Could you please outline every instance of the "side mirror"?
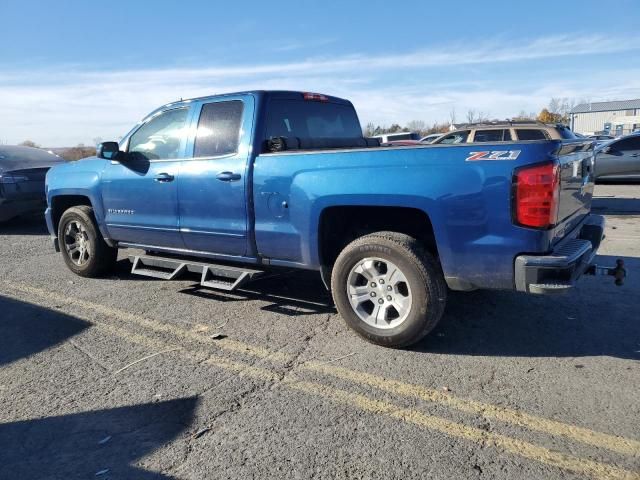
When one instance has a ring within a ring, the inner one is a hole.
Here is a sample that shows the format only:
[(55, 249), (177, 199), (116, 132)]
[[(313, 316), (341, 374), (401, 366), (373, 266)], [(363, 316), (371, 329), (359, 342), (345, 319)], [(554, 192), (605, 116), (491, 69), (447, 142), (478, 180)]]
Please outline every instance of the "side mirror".
[(101, 158), (108, 160), (116, 160), (116, 158), (120, 152), (118, 142), (106, 142), (100, 143), (97, 147), (96, 152), (96, 157)]

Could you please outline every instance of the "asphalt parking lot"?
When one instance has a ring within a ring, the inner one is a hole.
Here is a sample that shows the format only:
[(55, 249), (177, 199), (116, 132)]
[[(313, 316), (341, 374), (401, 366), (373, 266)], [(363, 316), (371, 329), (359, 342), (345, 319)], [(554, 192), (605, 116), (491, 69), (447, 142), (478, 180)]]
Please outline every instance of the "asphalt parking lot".
[(585, 277), (568, 296), (536, 297), (507, 292), (452, 293), (444, 319), (433, 334), (410, 350), (389, 350), (366, 343), (345, 327), (316, 275), (300, 273), (263, 279), (236, 293), (200, 290), (189, 280), (169, 282), (133, 277), (124, 252), (114, 275), (100, 280), (81, 279), (69, 272), (51, 246), (43, 223), (38, 218), (0, 225), (0, 479), (82, 478), (121, 479), (283, 478), (292, 479), (329, 478), (484, 478), (621, 479), (640, 478), (640, 185), (598, 185), (593, 210), (607, 216), (607, 231), (598, 262), (609, 264), (623, 257), (629, 274), (625, 287), (615, 287), (611, 278)]

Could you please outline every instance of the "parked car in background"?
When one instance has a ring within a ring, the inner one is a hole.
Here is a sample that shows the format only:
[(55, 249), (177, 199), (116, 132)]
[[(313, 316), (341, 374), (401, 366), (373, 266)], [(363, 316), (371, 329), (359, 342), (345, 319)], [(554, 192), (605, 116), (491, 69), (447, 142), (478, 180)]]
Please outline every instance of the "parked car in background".
[(564, 125), (558, 124), (546, 124), (538, 122), (523, 122), (507, 121), (505, 122), (499, 122), (468, 124), (461, 128), (441, 136), (432, 142), (432, 144), (486, 143), (489, 142), (543, 140), (552, 140), (573, 139), (577, 138), (571, 130)]
[(437, 133), (435, 134), (431, 134), (421, 138), (420, 140), (409, 139), (405, 139), (399, 140), (397, 139), (386, 142), (381, 142), (381, 145), (386, 146), (415, 146), (431, 144), (435, 140), (443, 136), (443, 133)]
[(421, 138), (419, 134), (415, 132), (399, 132), (395, 133), (391, 133), (375, 135), (370, 138), (378, 138), (381, 144), (385, 144), (394, 142), (399, 141), (413, 141), (418, 142)]
[(607, 180), (611, 181), (624, 180), (640, 180), (640, 133), (636, 133), (617, 139), (610, 140), (601, 144), (596, 147), (596, 151), (595, 174), (596, 180)]
[(46, 206), (45, 183), (45, 176), (50, 167), (60, 163), (64, 163), (63, 159), (52, 153), (36, 148), (20, 146), (12, 146), (0, 145), (0, 222), (6, 221), (18, 216), (36, 213), (44, 213)]
[(611, 140), (615, 138), (614, 136), (606, 134), (600, 134), (596, 135), (588, 135), (587, 138), (596, 140), (600, 141), (605, 140), (603, 141), (610, 140)]
[(415, 140), (394, 140), (396, 141), (391, 141), (387, 143), (381, 143), (381, 146), (412, 146), (425, 145), (420, 142), (421, 141)]
[(428, 144), (432, 143), (437, 139), (444, 135), (443, 133), (434, 133), (426, 136), (420, 139), (420, 143), (423, 143)]

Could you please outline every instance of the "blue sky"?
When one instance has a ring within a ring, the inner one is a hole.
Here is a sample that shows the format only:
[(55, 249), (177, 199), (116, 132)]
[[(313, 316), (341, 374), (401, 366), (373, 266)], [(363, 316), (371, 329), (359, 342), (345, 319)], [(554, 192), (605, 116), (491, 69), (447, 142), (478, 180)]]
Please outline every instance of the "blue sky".
[(615, 7), (600, 1), (517, 1), (395, 2), (384, 1), (350, 2), (315, 1), (259, 2), (168, 1), (130, 2), (111, 0), (107, 2), (0, 0), (0, 143), (16, 143), (28, 138), (47, 146), (90, 144), (94, 138), (116, 139), (153, 108), (178, 98), (257, 88), (280, 88), (323, 92), (352, 99), (364, 124), (370, 120), (379, 124), (404, 123), (416, 119), (431, 122), (448, 120), (453, 108), (461, 121), (470, 108), (500, 119), (522, 112), (539, 111), (552, 97), (597, 100), (640, 98), (640, 1), (618, 0)]

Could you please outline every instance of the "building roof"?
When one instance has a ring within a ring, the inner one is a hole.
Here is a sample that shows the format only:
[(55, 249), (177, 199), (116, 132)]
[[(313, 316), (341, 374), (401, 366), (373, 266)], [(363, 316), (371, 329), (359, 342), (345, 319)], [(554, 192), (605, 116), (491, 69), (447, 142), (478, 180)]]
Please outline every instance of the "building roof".
[(583, 103), (576, 106), (572, 109), (570, 113), (581, 113), (596, 112), (615, 111), (631, 109), (640, 109), (640, 99), (635, 99), (633, 100), (613, 101), (601, 102)]

